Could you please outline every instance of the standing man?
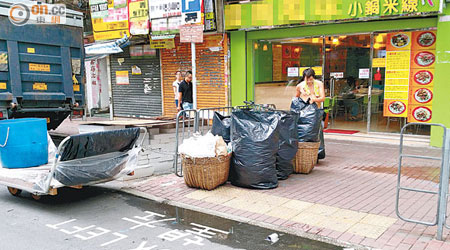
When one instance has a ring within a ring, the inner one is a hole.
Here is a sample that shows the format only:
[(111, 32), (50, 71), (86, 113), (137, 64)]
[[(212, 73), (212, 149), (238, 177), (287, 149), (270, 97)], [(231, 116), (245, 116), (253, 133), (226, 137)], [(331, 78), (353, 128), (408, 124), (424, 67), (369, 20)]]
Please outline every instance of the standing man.
[(179, 94), (178, 101), (179, 99), (177, 110), (180, 111), (181, 107), (185, 110), (191, 110), (194, 108), (193, 103), (193, 89), (192, 76), (192, 72), (188, 70), (185, 74), (185, 80), (180, 83), (179, 88)]
[(179, 98), (179, 86), (183, 80), (181, 71), (177, 71), (176, 74), (176, 79), (173, 83), (173, 89), (174, 93), (175, 101), (176, 108), (178, 108)]

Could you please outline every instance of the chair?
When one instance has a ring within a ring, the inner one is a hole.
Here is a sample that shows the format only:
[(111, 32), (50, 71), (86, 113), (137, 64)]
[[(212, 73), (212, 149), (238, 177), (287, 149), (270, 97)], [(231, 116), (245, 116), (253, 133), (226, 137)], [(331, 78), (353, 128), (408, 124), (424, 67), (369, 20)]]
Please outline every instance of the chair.
[(399, 123), (400, 129), (401, 130), (403, 126), (404, 120), (407, 118), (397, 117), (387, 117), (387, 121), (386, 130), (388, 130), (390, 126), (390, 122), (393, 121), (397, 121)]
[[(378, 95), (372, 95), (371, 102), (371, 114), (378, 114), (379, 112), (379, 104), (380, 104)], [(362, 109), (363, 120), (367, 120), (368, 116), (368, 102), (369, 104), (368, 98), (369, 100), (368, 95), (364, 97), (361, 111)]]
[(334, 97), (326, 97), (324, 103), (323, 102), (324, 112), (329, 114), (329, 118), (331, 118), (331, 122), (333, 125), (335, 116), (336, 109), (335, 109), (337, 101), (337, 97), (336, 96)]

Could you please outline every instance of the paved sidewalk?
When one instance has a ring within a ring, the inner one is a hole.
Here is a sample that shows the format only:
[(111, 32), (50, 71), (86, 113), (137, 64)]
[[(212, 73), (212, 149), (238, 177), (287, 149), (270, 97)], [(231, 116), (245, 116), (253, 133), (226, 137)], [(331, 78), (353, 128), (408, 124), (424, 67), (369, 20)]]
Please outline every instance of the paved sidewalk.
[[(402, 221), (395, 214), (395, 199), (397, 174), (398, 147), (390, 145), (358, 144), (334, 141), (329, 141), (326, 145), (327, 157), (308, 175), (293, 174), (288, 180), (280, 181), (278, 188), (270, 190), (252, 190), (232, 186), (228, 183), (212, 191), (205, 191), (189, 188), (184, 184), (184, 180), (172, 174), (151, 178), (131, 184), (131, 192), (150, 198), (214, 214), (276, 229), (306, 237), (336, 244), (385, 249), (450, 249), (450, 238), (448, 229), (444, 231), (445, 242), (435, 240), (436, 227), (430, 227)], [(432, 162), (414, 159), (406, 161), (402, 177), (402, 185), (433, 190), (437, 190), (439, 178), (439, 162)], [(400, 202), (400, 214), (411, 218), (432, 221), (436, 213), (437, 196), (408, 192), (402, 192)], [(413, 147), (408, 149), (408, 153), (439, 156), (441, 150)]]

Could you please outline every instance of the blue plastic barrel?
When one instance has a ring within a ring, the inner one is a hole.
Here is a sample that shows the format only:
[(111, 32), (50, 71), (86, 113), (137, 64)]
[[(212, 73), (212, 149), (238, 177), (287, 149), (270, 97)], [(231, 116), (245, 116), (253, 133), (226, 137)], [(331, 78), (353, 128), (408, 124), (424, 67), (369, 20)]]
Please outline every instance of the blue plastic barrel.
[(34, 118), (24, 118), (22, 119), (0, 120), (0, 163), (3, 168), (25, 168), (48, 164), (48, 152), (47, 129), (47, 123), (46, 119)]

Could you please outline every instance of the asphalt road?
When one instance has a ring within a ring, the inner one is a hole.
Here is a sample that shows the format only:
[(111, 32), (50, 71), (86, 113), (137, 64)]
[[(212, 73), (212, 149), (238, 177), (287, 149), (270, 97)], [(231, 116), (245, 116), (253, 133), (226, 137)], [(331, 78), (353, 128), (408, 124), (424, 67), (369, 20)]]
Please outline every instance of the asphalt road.
[(209, 249), (249, 249), (253, 250), (264, 249), (342, 249), (338, 247), (313, 241), (290, 235), (278, 233), (279, 241), (273, 244), (266, 239), (273, 231), (192, 211), (166, 205), (147, 200), (123, 193), (99, 187), (87, 187), (81, 190), (69, 189), (60, 189), (57, 197), (45, 197), (39, 201), (33, 200), (30, 194), (24, 192), (18, 198), (9, 194), (5, 187), (0, 187), (0, 213), (2, 220), (0, 227), (0, 250), (37, 250), (94, 249), (135, 250), (193, 249), (198, 250)]

